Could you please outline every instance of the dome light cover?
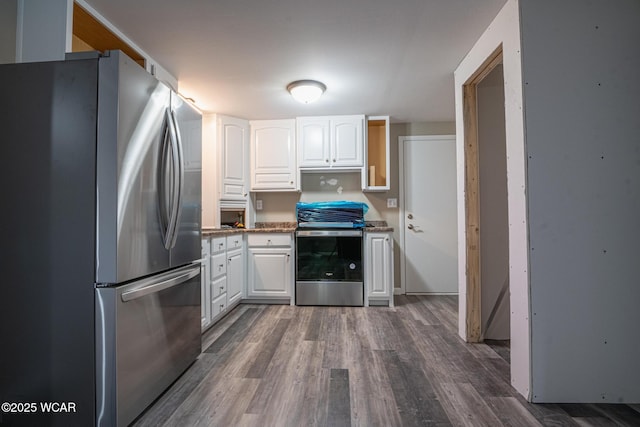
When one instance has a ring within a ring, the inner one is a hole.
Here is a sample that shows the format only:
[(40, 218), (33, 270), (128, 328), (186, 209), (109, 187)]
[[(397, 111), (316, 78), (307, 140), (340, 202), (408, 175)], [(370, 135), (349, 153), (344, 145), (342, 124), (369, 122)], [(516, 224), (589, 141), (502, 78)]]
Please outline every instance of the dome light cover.
[(306, 104), (314, 102), (319, 99), (326, 89), (326, 87), (323, 83), (313, 80), (300, 80), (290, 83), (287, 87), (287, 89), (296, 101)]

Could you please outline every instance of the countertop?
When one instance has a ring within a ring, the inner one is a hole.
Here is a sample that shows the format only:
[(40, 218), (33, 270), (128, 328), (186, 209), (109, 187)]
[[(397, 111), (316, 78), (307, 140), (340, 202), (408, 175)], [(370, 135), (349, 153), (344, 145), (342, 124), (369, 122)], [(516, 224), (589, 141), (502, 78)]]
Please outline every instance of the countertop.
[[(256, 228), (202, 228), (202, 237), (215, 236), (222, 236), (240, 233), (291, 233), (295, 231), (297, 227), (297, 222), (269, 222), (265, 223), (256, 223)], [(386, 221), (368, 221), (363, 229), (366, 232), (392, 232), (394, 228), (387, 226)]]

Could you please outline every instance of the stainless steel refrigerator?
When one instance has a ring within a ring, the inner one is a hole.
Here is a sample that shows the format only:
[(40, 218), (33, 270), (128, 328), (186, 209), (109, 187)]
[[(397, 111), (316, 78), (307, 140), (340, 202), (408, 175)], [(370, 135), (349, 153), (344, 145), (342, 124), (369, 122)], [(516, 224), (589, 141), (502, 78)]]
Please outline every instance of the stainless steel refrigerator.
[[(0, 425), (128, 425), (197, 358), (200, 352), (201, 114), (191, 105), (119, 51), (69, 56), (66, 61), (0, 65), (0, 112), (2, 205), (0, 216), (2, 226), (0, 300), (0, 402), (16, 403), (0, 413)], [(47, 412), (43, 402), (67, 403), (67, 411)]]

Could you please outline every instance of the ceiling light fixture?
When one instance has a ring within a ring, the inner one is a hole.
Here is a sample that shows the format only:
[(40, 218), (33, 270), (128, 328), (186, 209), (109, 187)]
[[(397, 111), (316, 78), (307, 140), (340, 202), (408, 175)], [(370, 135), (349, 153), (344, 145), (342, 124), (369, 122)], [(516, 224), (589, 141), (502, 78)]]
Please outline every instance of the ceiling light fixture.
[(327, 87), (323, 83), (313, 80), (300, 80), (290, 83), (287, 87), (287, 89), (296, 101), (307, 104), (316, 101), (323, 94)]

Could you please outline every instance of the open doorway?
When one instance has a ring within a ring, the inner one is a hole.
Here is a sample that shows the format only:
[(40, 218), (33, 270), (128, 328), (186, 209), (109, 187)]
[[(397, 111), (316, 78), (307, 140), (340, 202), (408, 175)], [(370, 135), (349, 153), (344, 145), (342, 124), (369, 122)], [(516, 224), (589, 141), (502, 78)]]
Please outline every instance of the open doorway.
[(465, 211), (467, 228), (466, 232), (467, 308), (466, 313), (467, 339), (470, 343), (486, 340), (499, 340), (502, 347), (508, 342), (510, 335), (509, 286), (509, 237), (505, 121), (505, 100), (502, 61), (502, 49), (498, 48), (464, 85), (465, 169)]

